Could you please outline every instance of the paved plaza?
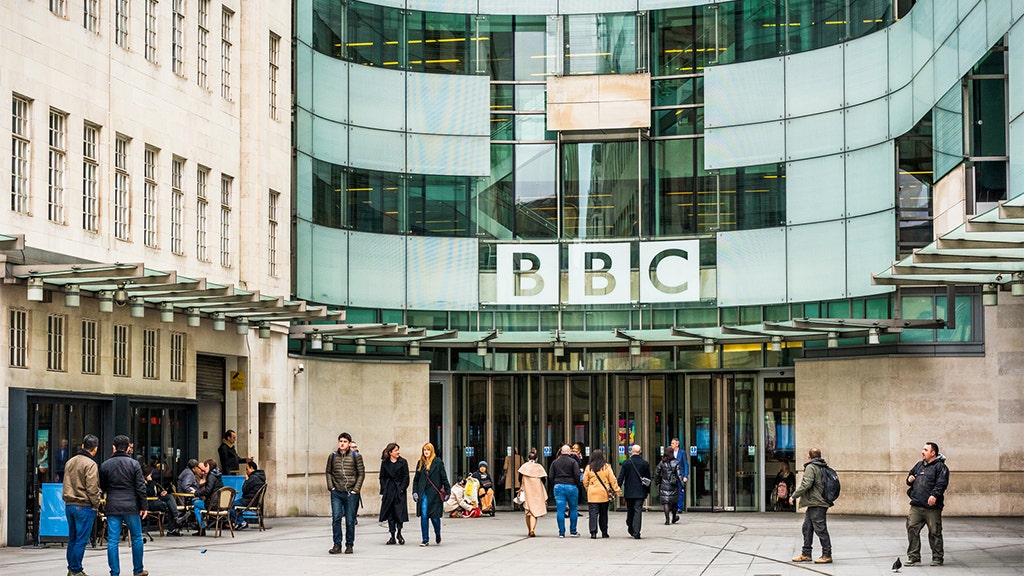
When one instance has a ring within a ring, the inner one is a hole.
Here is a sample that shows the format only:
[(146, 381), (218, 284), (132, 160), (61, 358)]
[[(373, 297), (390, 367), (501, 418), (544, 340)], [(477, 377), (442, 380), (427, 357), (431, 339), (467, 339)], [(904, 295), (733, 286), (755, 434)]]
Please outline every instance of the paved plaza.
[[(387, 529), (369, 517), (360, 518), (354, 555), (327, 555), (331, 543), (329, 518), (268, 518), (270, 530), (261, 533), (251, 528), (232, 536), (161, 538), (146, 544), (145, 567), (155, 576), (196, 574), (226, 576), (354, 574), (383, 575), (459, 574), (502, 574), (606, 576), (611, 574), (636, 575), (857, 575), (892, 574), (891, 566), (897, 555), (906, 561), (905, 519), (836, 515), (828, 517), (835, 559), (834, 565), (792, 564), (788, 560), (799, 552), (802, 514), (687, 513), (677, 525), (665, 526), (660, 513), (646, 513), (642, 540), (626, 537), (623, 513), (611, 513), (611, 539), (590, 540), (584, 518), (580, 518), (581, 538), (558, 539), (553, 513), (541, 519), (536, 538), (527, 538), (521, 513), (505, 512), (493, 518), (444, 519), (441, 546), (419, 547), (419, 522), (406, 526), (407, 545), (386, 547)], [(946, 518), (944, 523), (946, 566), (930, 568), (926, 536), (922, 533), (925, 567), (902, 568), (901, 574), (988, 575), (1024, 575), (1024, 521), (1020, 518)], [(0, 575), (66, 575), (64, 549), (55, 544), (45, 548), (0, 549)], [(93, 576), (108, 574), (104, 548), (88, 548), (84, 564), (86, 572)], [(131, 567), (128, 545), (122, 543), (122, 569)]]

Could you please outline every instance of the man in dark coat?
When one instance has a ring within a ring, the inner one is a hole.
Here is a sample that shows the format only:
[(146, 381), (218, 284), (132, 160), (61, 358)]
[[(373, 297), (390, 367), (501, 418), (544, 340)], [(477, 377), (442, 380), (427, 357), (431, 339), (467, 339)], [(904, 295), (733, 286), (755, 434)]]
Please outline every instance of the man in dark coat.
[(238, 454), (235, 445), (237, 438), (235, 431), (228, 429), (224, 434), (222, 438), (222, 443), (218, 448), (218, 454), (220, 461), (222, 473), (231, 474), (235, 474), (241, 467), (242, 458)]
[(936, 443), (927, 442), (922, 450), (922, 460), (913, 467), (906, 480), (911, 507), (906, 523), (908, 536), (908, 561), (905, 566), (920, 565), (921, 557), (920, 531), (927, 524), (929, 532), (929, 542), (932, 554), (931, 566), (941, 566), (944, 561), (944, 553), (942, 532), (941, 513), (944, 503), (944, 493), (949, 483), (949, 471), (945, 463), (946, 458), (940, 454)]
[[(258, 464), (253, 460), (248, 460), (246, 464), (246, 478), (242, 485), (241, 492), (235, 497), (234, 506), (249, 506), (253, 501), (257, 494), (266, 484), (266, 476), (263, 470), (258, 469)], [(248, 526), (248, 522), (243, 518), (236, 518), (236, 514), (234, 508), (231, 509), (231, 515), (235, 530), (245, 530)]]
[(205, 536), (205, 530), (202, 518), (202, 511), (209, 508), (213, 501), (216, 491), (223, 487), (222, 472), (218, 469), (214, 460), (209, 459), (198, 465), (204, 476), (199, 481), (199, 487), (196, 491), (193, 501), (193, 511), (197, 521), (198, 530), (193, 536)]
[(130, 535), (134, 576), (149, 576), (143, 565), (143, 549), (142, 520), (148, 516), (148, 505), (145, 479), (140, 464), (128, 454), (130, 439), (124, 435), (116, 435), (113, 440), (113, 455), (100, 466), (100, 487), (106, 494), (105, 512), (107, 519), (107, 556), (111, 576), (120, 575), (119, 548), (122, 525), (126, 525)]
[(641, 539), (641, 533), (643, 504), (647, 497), (651, 480), (651, 471), (650, 464), (641, 457), (641, 447), (636, 444), (631, 447), (631, 456), (621, 465), (617, 481), (622, 488), (622, 492), (627, 504), (627, 513), (626, 522), (629, 534), (635, 539)]

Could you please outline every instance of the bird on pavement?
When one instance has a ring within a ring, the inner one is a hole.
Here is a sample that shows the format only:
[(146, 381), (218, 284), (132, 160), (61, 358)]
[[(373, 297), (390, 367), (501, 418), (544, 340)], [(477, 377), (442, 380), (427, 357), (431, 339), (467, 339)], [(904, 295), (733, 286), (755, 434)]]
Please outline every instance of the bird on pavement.
[(902, 567), (902, 563), (899, 557), (898, 556), (892, 566), (892, 569), (894, 573), (898, 573), (901, 567)]

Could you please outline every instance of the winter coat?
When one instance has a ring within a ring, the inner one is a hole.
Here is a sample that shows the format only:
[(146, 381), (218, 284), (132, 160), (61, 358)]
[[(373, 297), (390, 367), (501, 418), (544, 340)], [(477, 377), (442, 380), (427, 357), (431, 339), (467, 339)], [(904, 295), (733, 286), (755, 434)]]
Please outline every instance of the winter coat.
[(362, 484), (365, 478), (365, 470), (362, 456), (357, 452), (350, 450), (344, 454), (337, 450), (329, 455), (325, 472), (328, 490), (332, 491), (337, 490), (348, 492), (360, 492)]
[(221, 444), (218, 448), (218, 454), (222, 468), (226, 472), (231, 474), (239, 470), (242, 460), (235, 449), (234, 445), (230, 445), (223, 440)]
[(522, 490), (525, 494), (524, 509), (528, 514), (539, 518), (547, 513), (547, 492), (543, 479), (547, 477), (547, 473), (541, 465), (533, 460), (529, 460), (518, 469), (518, 474), (522, 475)]
[(557, 485), (562, 484), (574, 486), (578, 485), (581, 473), (579, 464), (576, 458), (571, 455), (563, 454), (554, 460), (549, 467), (548, 474), (553, 485)]
[(617, 493), (622, 492), (612, 470), (611, 466), (606, 463), (604, 467), (595, 473), (589, 465), (586, 467), (583, 478), (583, 485), (586, 491), (587, 499), (587, 503), (602, 503), (610, 501), (606, 488), (610, 489)]
[(663, 504), (674, 504), (678, 503), (679, 493), (679, 488), (681, 481), (679, 466), (677, 460), (671, 460), (667, 462), (663, 461), (658, 464), (654, 472), (653, 483), (659, 487), (659, 502)]
[(99, 507), (102, 496), (100, 489), (98, 466), (95, 461), (87, 452), (79, 451), (79, 453), (66, 462), (63, 483), (63, 499), (66, 505), (88, 506), (95, 509)]
[(643, 485), (640, 478), (651, 478), (651, 471), (650, 464), (639, 455), (633, 455), (627, 459), (621, 464), (619, 473), (617, 479), (622, 487), (623, 495), (626, 499), (642, 499), (647, 497), (649, 487)]
[(409, 520), (407, 501), (407, 491), (410, 484), (408, 463), (406, 459), (399, 457), (395, 463), (388, 458), (382, 460), (379, 473), (380, 489), (382, 500), (378, 521), (383, 522), (389, 520), (405, 523)]
[[(944, 493), (948, 485), (949, 477), (949, 471), (945, 463), (946, 457), (940, 454), (930, 463), (922, 460), (913, 467), (908, 474), (908, 494), (911, 506), (938, 509), (942, 509), (944, 505)], [(936, 502), (934, 506), (929, 506), (928, 502), (929, 496), (935, 496)], [(915, 476), (914, 482), (909, 482), (909, 476)]]
[(187, 467), (182, 470), (177, 479), (177, 490), (181, 493), (195, 492), (198, 488), (198, 482), (192, 469)]
[(100, 466), (100, 487), (106, 494), (105, 514), (109, 516), (138, 515), (140, 511), (148, 509), (146, 482), (141, 469), (141, 465), (124, 451), (117, 451)]
[[(413, 482), (413, 492), (418, 495), (416, 510), (417, 517), (421, 515), (422, 498), (427, 498), (427, 518), (441, 518), (444, 513), (444, 501), (451, 489), (443, 461), (439, 458), (435, 457), (429, 469), (422, 469), (418, 463)], [(438, 493), (439, 489), (445, 492), (444, 498)]]
[(506, 490), (518, 489), (520, 484), (518, 470), (523, 463), (522, 456), (517, 453), (505, 457), (501, 476), (502, 482), (497, 483)]
[(260, 489), (266, 485), (266, 476), (264, 470), (255, 470), (249, 474), (242, 486), (242, 503), (247, 506), (255, 496)]
[(803, 477), (800, 485), (792, 494), (792, 498), (799, 501), (799, 507), (830, 507), (831, 505), (824, 499), (824, 479), (822, 471), (827, 465), (826, 461), (821, 458), (814, 458), (805, 463)]
[(223, 487), (222, 475), (220, 470), (215, 467), (208, 472), (205, 479), (205, 483), (200, 486), (195, 493), (195, 498), (204, 500), (207, 509), (210, 509), (212, 504), (214, 504), (213, 498), (214, 493), (219, 489)]

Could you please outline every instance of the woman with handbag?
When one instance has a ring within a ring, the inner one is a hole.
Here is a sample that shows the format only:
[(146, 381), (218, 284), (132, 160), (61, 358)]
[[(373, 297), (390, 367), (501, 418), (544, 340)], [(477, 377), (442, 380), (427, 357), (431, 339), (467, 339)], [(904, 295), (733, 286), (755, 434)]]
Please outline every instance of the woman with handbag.
[(674, 458), (674, 452), (671, 447), (666, 447), (661, 460), (655, 470), (653, 482), (659, 487), (659, 502), (662, 504), (666, 525), (672, 523), (679, 497), (680, 487), (682, 483), (678, 462)]
[(587, 494), (590, 535), (592, 539), (596, 539), (599, 527), (603, 538), (608, 538), (608, 513), (610, 501), (621, 491), (611, 467), (606, 461), (602, 451), (598, 449), (592, 452), (589, 463), (584, 472), (582, 482)]
[(407, 508), (406, 492), (409, 485), (409, 474), (408, 463), (400, 454), (400, 446), (396, 443), (390, 442), (383, 452), (379, 476), (380, 484), (380, 492), (382, 499), (378, 522), (387, 521), (390, 537), (386, 544), (393, 545), (397, 543), (401, 545), (405, 545), (405, 540), (402, 534), (403, 523), (408, 522), (409, 518)]
[(518, 473), (522, 478), (522, 487), (518, 497), (525, 511), (525, 517), (529, 537), (535, 536), (535, 530), (539, 517), (547, 514), (547, 491), (544, 484), (547, 473), (543, 466), (537, 462), (539, 455), (536, 448), (531, 448), (527, 461), (519, 467)]
[(442, 460), (436, 456), (435, 450), (432, 444), (428, 442), (423, 446), (413, 482), (413, 498), (417, 505), (417, 514), (420, 518), (422, 538), (420, 546), (427, 546), (429, 542), (429, 523), (433, 524), (436, 543), (441, 544), (441, 518), (444, 512), (444, 504), (451, 489)]

